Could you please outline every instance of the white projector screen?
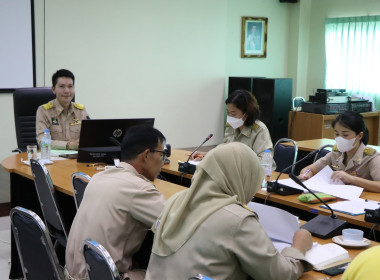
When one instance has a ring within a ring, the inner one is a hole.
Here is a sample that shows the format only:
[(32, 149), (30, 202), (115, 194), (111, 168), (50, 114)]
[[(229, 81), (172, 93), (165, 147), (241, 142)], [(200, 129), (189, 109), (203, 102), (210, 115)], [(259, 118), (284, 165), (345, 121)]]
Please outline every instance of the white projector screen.
[(1, 40), (0, 47), (0, 92), (6, 92), (10, 89), (35, 86), (34, 45), (34, 34), (33, 30), (34, 26), (33, 22), (34, 18), (33, 13), (33, 0), (0, 0), (0, 36)]

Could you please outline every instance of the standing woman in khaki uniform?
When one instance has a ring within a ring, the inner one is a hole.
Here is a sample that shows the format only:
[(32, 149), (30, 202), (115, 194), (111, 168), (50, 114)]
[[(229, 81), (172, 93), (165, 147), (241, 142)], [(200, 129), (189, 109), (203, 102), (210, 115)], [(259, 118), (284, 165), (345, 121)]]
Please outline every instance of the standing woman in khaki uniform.
[[(273, 145), (269, 131), (265, 124), (258, 119), (260, 114), (259, 105), (253, 94), (245, 90), (234, 90), (225, 101), (227, 108), (227, 121), (225, 129), (224, 143), (236, 142), (240, 142), (250, 147), (261, 160), (265, 150), (270, 149), (273, 157)], [(198, 152), (193, 155), (194, 158), (207, 154), (203, 152)]]
[(362, 116), (358, 112), (347, 111), (337, 116), (337, 117), (332, 123), (335, 135), (336, 144), (331, 152), (311, 165), (308, 166), (301, 170), (300, 178), (305, 180), (308, 179), (317, 173), (328, 164), (334, 171), (332, 175), (332, 181), (341, 180), (346, 184), (355, 185), (363, 188), (368, 191), (376, 192), (380, 192), (380, 154), (374, 149), (366, 146), (368, 142), (369, 136), (368, 130)]
[(209, 152), (207, 156), (198, 164), (190, 188), (173, 195), (167, 202), (152, 229), (155, 233), (152, 252), (145, 280), (170, 279), (187, 279), (191, 276), (199, 273), (218, 280), (246, 280), (249, 276), (257, 280), (283, 280), (298, 279), (304, 271), (310, 270), (312, 266), (306, 261), (304, 254), (312, 245), (311, 233), (303, 229), (295, 233), (292, 246), (284, 249), (280, 252), (275, 249), (272, 242), (259, 222), (259, 217), (246, 206), (261, 186), (264, 176), (264, 171), (256, 154), (246, 145), (235, 142), (220, 145)]
[(49, 129), (52, 139), (52, 149), (58, 149), (77, 150), (78, 148), (81, 125), (81, 121), (88, 118), (87, 112), (83, 105), (72, 102), (75, 92), (74, 84), (75, 78), (72, 72), (68, 70), (62, 69), (52, 75), (52, 89), (57, 98), (43, 105), (39, 106), (36, 116), (36, 132), (38, 145), (41, 147), (41, 141), (45, 129)]

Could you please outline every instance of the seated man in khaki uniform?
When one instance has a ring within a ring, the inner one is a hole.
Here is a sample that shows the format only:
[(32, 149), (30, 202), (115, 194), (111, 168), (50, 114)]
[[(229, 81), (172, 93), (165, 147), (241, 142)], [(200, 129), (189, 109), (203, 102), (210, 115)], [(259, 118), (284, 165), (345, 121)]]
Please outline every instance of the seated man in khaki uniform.
[(52, 140), (51, 145), (52, 149), (60, 149), (77, 150), (78, 148), (81, 125), (81, 121), (88, 118), (87, 112), (83, 105), (72, 102), (75, 92), (74, 86), (75, 78), (72, 72), (68, 70), (62, 69), (52, 75), (52, 89), (57, 98), (39, 107), (36, 116), (36, 134), (39, 147), (41, 147), (41, 140), (45, 129), (49, 129)]
[(145, 276), (145, 270), (140, 269), (133, 261), (132, 257), (140, 248), (148, 231), (156, 220), (162, 209), (165, 201), (163, 196), (152, 183), (159, 173), (166, 157), (164, 149), (165, 139), (161, 132), (149, 126), (135, 126), (128, 130), (121, 143), (122, 161), (118, 167), (108, 169), (93, 176), (86, 189), (83, 199), (73, 222), (69, 235), (66, 250), (66, 260), (65, 275), (66, 279), (87, 279), (84, 258), (81, 251), (82, 241), (87, 238), (91, 238), (105, 247), (114, 261), (122, 279), (143, 280)]

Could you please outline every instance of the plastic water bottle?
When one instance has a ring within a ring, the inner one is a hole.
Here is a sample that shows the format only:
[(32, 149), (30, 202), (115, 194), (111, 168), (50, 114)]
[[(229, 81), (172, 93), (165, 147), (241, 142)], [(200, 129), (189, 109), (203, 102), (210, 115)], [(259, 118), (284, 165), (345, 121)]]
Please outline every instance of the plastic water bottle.
[(50, 160), (51, 142), (51, 137), (49, 129), (45, 129), (44, 132), (41, 142), (41, 159), (42, 161), (46, 161)]
[(271, 181), (272, 169), (273, 160), (271, 152), (268, 148), (264, 153), (261, 160), (261, 165), (263, 166), (265, 173), (265, 177), (263, 182), (262, 187), (266, 187), (267, 183), (265, 182), (270, 181)]

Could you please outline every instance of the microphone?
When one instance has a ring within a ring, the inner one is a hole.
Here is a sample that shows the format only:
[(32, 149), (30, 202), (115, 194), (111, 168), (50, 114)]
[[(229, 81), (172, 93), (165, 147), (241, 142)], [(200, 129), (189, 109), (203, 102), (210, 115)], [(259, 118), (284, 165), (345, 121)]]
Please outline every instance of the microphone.
[(308, 191), (326, 206), (331, 212), (331, 216), (319, 215), (309, 221), (301, 227), (309, 231), (313, 235), (320, 238), (325, 239), (332, 237), (340, 233), (342, 229), (346, 226), (347, 222), (339, 219), (334, 213), (331, 207), (321, 199), (312, 191), (307, 187), (303, 183), (295, 174), (291, 173), (289, 175), (292, 180), (304, 188)]
[(196, 148), (193, 151), (189, 156), (186, 162), (179, 162), (178, 165), (179, 163), (178, 171), (185, 173), (194, 174), (194, 173), (196, 169), (196, 165), (189, 163), (189, 161), (192, 155), (206, 142), (212, 138), (213, 134), (209, 134), (203, 142)]
[(320, 149), (316, 149), (311, 152), (307, 155), (296, 162), (285, 168), (280, 172), (275, 181), (269, 182), (267, 182), (267, 191), (270, 192), (274, 192), (281, 195), (286, 196), (286, 195), (299, 194), (303, 192), (303, 191), (298, 189), (287, 186), (280, 183), (278, 183), (278, 181), (281, 175), (285, 172), (290, 169), (294, 166), (300, 163), (313, 156), (320, 151)]

